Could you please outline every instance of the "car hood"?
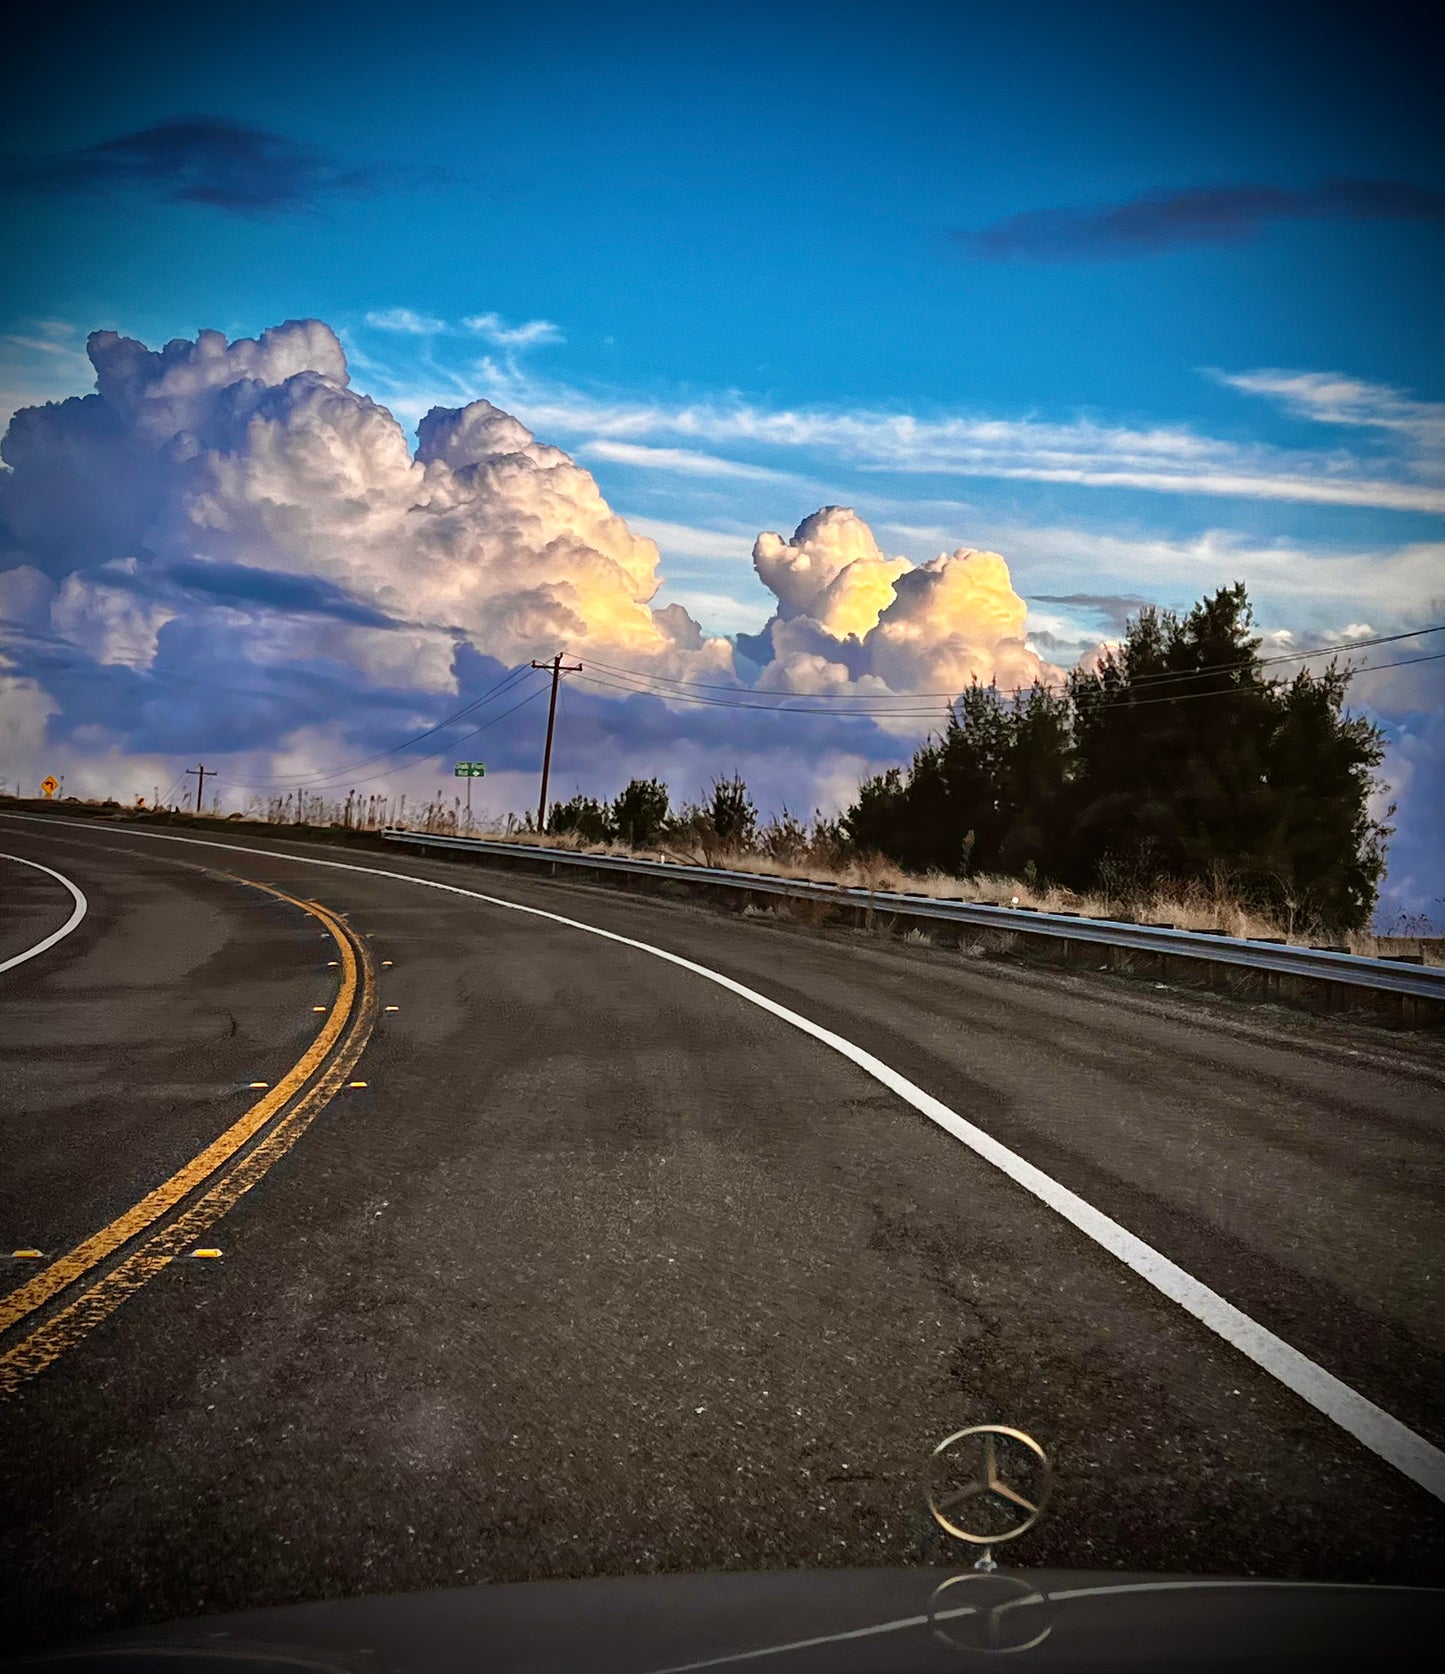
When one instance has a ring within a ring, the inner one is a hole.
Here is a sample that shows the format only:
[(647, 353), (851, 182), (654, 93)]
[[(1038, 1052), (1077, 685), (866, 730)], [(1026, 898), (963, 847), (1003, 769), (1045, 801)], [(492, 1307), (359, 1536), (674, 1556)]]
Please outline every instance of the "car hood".
[(64, 1674), (132, 1674), (156, 1668), (171, 1674), (474, 1674), (732, 1674), (905, 1674), (1003, 1665), (1017, 1674), (1166, 1668), (1175, 1671), (1404, 1667), (1444, 1643), (1445, 1591), (1377, 1586), (1050, 1570), (1000, 1570), (990, 1577), (966, 1570), (914, 1568), (674, 1575), (509, 1584), (284, 1606), (174, 1623), (34, 1652), (5, 1666)]

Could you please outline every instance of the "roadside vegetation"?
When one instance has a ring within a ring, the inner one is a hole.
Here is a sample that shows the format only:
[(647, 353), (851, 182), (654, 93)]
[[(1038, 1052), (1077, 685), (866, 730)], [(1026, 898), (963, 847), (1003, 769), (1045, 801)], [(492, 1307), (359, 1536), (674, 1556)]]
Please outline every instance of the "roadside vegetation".
[(305, 792), (251, 801), (241, 818), (313, 831), (375, 833), (391, 825), (440, 834), (473, 833), (527, 843), (1018, 907), (1060, 911), (1342, 948), (1364, 954), (1408, 951), (1440, 964), (1442, 938), (1423, 914), (1371, 929), (1390, 827), (1371, 812), (1384, 745), (1378, 729), (1344, 707), (1351, 671), (1337, 666), (1276, 679), (1260, 655), (1245, 588), (1235, 585), (1179, 614), (1150, 607), (1129, 622), (1121, 645), (1057, 691), (1040, 686), (1012, 696), (976, 683), (958, 696), (943, 732), (924, 741), (908, 763), (868, 778), (842, 815), (761, 814), (740, 774), (715, 777), (700, 798), (674, 807), (668, 785), (655, 778), (634, 778), (610, 801), (578, 792), (553, 804), (540, 833), (531, 816), (468, 817), (458, 796), (421, 801), (355, 793), (330, 798)]
[[(764, 822), (739, 776), (715, 779), (703, 800), (672, 811), (665, 784), (635, 779), (611, 804), (580, 794), (552, 807), (544, 840), (864, 886), (1169, 923), (1180, 927), (1344, 946), (1368, 941), (1390, 827), (1370, 812), (1384, 747), (1378, 728), (1344, 708), (1351, 672), (1336, 665), (1278, 680), (1261, 659), (1246, 590), (1239, 584), (1201, 602), (1185, 615), (1148, 607), (1128, 624), (1122, 644), (1088, 670), (1074, 671), (1062, 693), (1040, 685), (1011, 696), (977, 683), (958, 696), (943, 732), (924, 741), (910, 762), (867, 779), (841, 817), (802, 819), (785, 809)], [(1397, 934), (1418, 939), (1429, 924), (1400, 923)]]

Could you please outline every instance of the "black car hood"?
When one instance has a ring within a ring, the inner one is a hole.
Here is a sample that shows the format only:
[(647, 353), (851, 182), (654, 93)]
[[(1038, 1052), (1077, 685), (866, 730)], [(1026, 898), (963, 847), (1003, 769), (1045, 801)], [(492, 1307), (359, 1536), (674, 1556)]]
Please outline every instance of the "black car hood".
[(288, 1606), (171, 1624), (35, 1652), (5, 1666), (65, 1674), (284, 1674), (664, 1674), (921, 1674), (993, 1667), (1015, 1674), (1153, 1669), (1177, 1671), (1398, 1668), (1438, 1656), (1445, 1624), (1445, 1590), (1073, 1571), (1001, 1570), (987, 1579), (969, 1571), (918, 1568), (699, 1574), (499, 1585)]

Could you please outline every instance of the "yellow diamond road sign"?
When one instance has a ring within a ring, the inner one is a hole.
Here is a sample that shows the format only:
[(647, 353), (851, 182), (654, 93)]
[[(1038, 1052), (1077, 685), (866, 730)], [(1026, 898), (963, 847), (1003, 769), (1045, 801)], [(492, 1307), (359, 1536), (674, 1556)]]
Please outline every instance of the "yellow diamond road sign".
[(59, 786), (59, 781), (52, 776), (47, 775), (42, 781), (40, 787), (46, 799), (52, 797)]

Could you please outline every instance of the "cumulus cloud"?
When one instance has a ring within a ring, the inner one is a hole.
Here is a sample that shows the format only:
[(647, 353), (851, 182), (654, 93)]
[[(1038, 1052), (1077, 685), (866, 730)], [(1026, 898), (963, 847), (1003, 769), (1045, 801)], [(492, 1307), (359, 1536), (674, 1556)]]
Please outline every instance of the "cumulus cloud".
[[(657, 544), (612, 511), (589, 472), (488, 400), (428, 411), (412, 445), (391, 412), (355, 389), (337, 336), (319, 321), (295, 321), (237, 342), (211, 331), (155, 349), (107, 330), (88, 339), (96, 392), (18, 412), (0, 448), (0, 592), (11, 690), (46, 694), (49, 738), (84, 759), (107, 761), (203, 748), (219, 753), (235, 786), (329, 768), (433, 723), (452, 704), (477, 700), (510, 669), (558, 648), (663, 682), (707, 681), (768, 692), (889, 696), (918, 684), (1037, 669), (1015, 643), (1024, 615), (1001, 558), (962, 550), (921, 567), (883, 554), (861, 518), (833, 507), (804, 520), (790, 543), (766, 534), (756, 544), (758, 573), (779, 601), (775, 618), (741, 664), (728, 640), (706, 636), (678, 598), (662, 603)], [(724, 740), (768, 782), (799, 789), (798, 750), (865, 761), (897, 754), (899, 740), (861, 715), (816, 720), (805, 742), (771, 710), (707, 712), (680, 700), (693, 688), (662, 684), (652, 694), (574, 693), (574, 720), (592, 716), (600, 771), (659, 770), (653, 758), (699, 763)], [(492, 737), (498, 762), (534, 749), (530, 710)], [(441, 747), (467, 736), (461, 722), (439, 732)], [(378, 771), (406, 775), (406, 757)]]
[(798, 692), (837, 691), (855, 683), (860, 692), (956, 692), (976, 679), (1013, 689), (1059, 674), (1024, 643), (1027, 606), (1013, 588), (1005, 560), (997, 553), (961, 548), (920, 565), (882, 553), (869, 526), (852, 509), (832, 506), (804, 518), (788, 542), (772, 531), (761, 534), (753, 548), (758, 578), (778, 597), (777, 613), (758, 636), (739, 636), (739, 648), (762, 667), (761, 685)]
[[(618, 517), (587, 470), (488, 399), (425, 413), (413, 446), (392, 412), (352, 387), (344, 350), (326, 324), (296, 320), (237, 342), (211, 331), (155, 349), (108, 331), (88, 339), (96, 392), (19, 411), (0, 445), (0, 701), (14, 765), (30, 775), (64, 770), (71, 788), (133, 792), (199, 750), (216, 753), (233, 806), (247, 789), (314, 783), (434, 792), (439, 781), (425, 751), (483, 753), (502, 792), (535, 767), (545, 706), (529, 660), (565, 648), (599, 678), (651, 689), (576, 688), (565, 695), (559, 777), (609, 795), (634, 772), (659, 773), (686, 795), (717, 771), (741, 767), (766, 805), (837, 806), (864, 771), (899, 758), (946, 709), (902, 701), (912, 694), (954, 694), (974, 679), (1012, 689), (1057, 676), (1049, 617), (1031, 635), (1027, 608), (1000, 553), (961, 546), (920, 562), (888, 553), (855, 510), (825, 505), (786, 537), (766, 530), (752, 542), (753, 571), (775, 605), (762, 630), (729, 640), (705, 634), (677, 597), (662, 603), (658, 538), (708, 559), (745, 556), (740, 535)], [(1210, 563), (1237, 571), (1240, 547), (1147, 550), (1194, 597)], [(1139, 573), (1138, 545), (1085, 549), (1071, 536), (1057, 575)], [(1396, 591), (1418, 597), (1439, 556), (1421, 547), (1397, 554), (1398, 576), (1370, 596), (1388, 614)], [(1133, 597), (1063, 586), (1051, 600), (1113, 619)], [(1359, 561), (1340, 558), (1333, 621), (1360, 616)], [(1393, 759), (1410, 763), (1411, 717), (1401, 715)], [(1328, 565), (1311, 578), (1316, 597), (1332, 598)], [(1382, 707), (1410, 694), (1371, 691)], [(1267, 572), (1271, 551), (1244, 555)], [(404, 741), (431, 728), (421, 752)]]
[(1430, 921), (1438, 935), (1445, 926), (1445, 851), (1440, 842), (1441, 810), (1445, 803), (1445, 704), (1428, 712), (1397, 721), (1385, 720), (1386, 756), (1381, 772), (1386, 788), (1379, 799), (1381, 815), (1392, 805), (1394, 834), (1388, 844), (1388, 873), (1382, 890), (1377, 920), (1387, 928), (1407, 928), (1391, 922), (1397, 915)]
[(180, 116), (76, 150), (43, 156), (0, 158), (0, 186), (15, 191), (110, 193), (125, 187), (143, 190), (168, 202), (204, 204), (247, 217), (316, 207), (328, 197), (368, 193), (391, 180), (410, 179), (394, 169), (345, 161), (317, 147), (254, 126), (214, 116)]
[(1031, 210), (956, 236), (968, 252), (982, 259), (1050, 261), (1120, 258), (1203, 244), (1241, 242), (1275, 223), (1311, 218), (1439, 222), (1445, 215), (1445, 196), (1437, 189), (1399, 180), (1335, 179), (1300, 188), (1253, 183), (1152, 190), (1116, 204)]
[[(391, 413), (351, 388), (342, 347), (327, 326), (303, 320), (231, 344), (214, 331), (155, 350), (105, 331), (89, 339), (98, 393), (16, 415), (2, 447), (10, 472), (0, 489), (0, 540), (19, 558), (70, 586), (69, 620), (78, 628), (121, 609), (110, 597), (162, 575), (193, 587), (236, 588), (238, 574), (303, 577), (328, 586), (333, 615), (347, 598), (380, 618), (458, 632), (487, 654), (511, 661), (543, 645), (576, 640), (640, 658), (664, 655), (677, 646), (670, 622), (647, 608), (657, 585), (657, 547), (610, 512), (589, 473), (484, 400), (458, 410), (435, 409), (422, 420), (415, 455)], [(141, 569), (120, 579), (104, 569), (121, 561)], [(78, 600), (83, 590), (100, 600), (86, 617)]]

